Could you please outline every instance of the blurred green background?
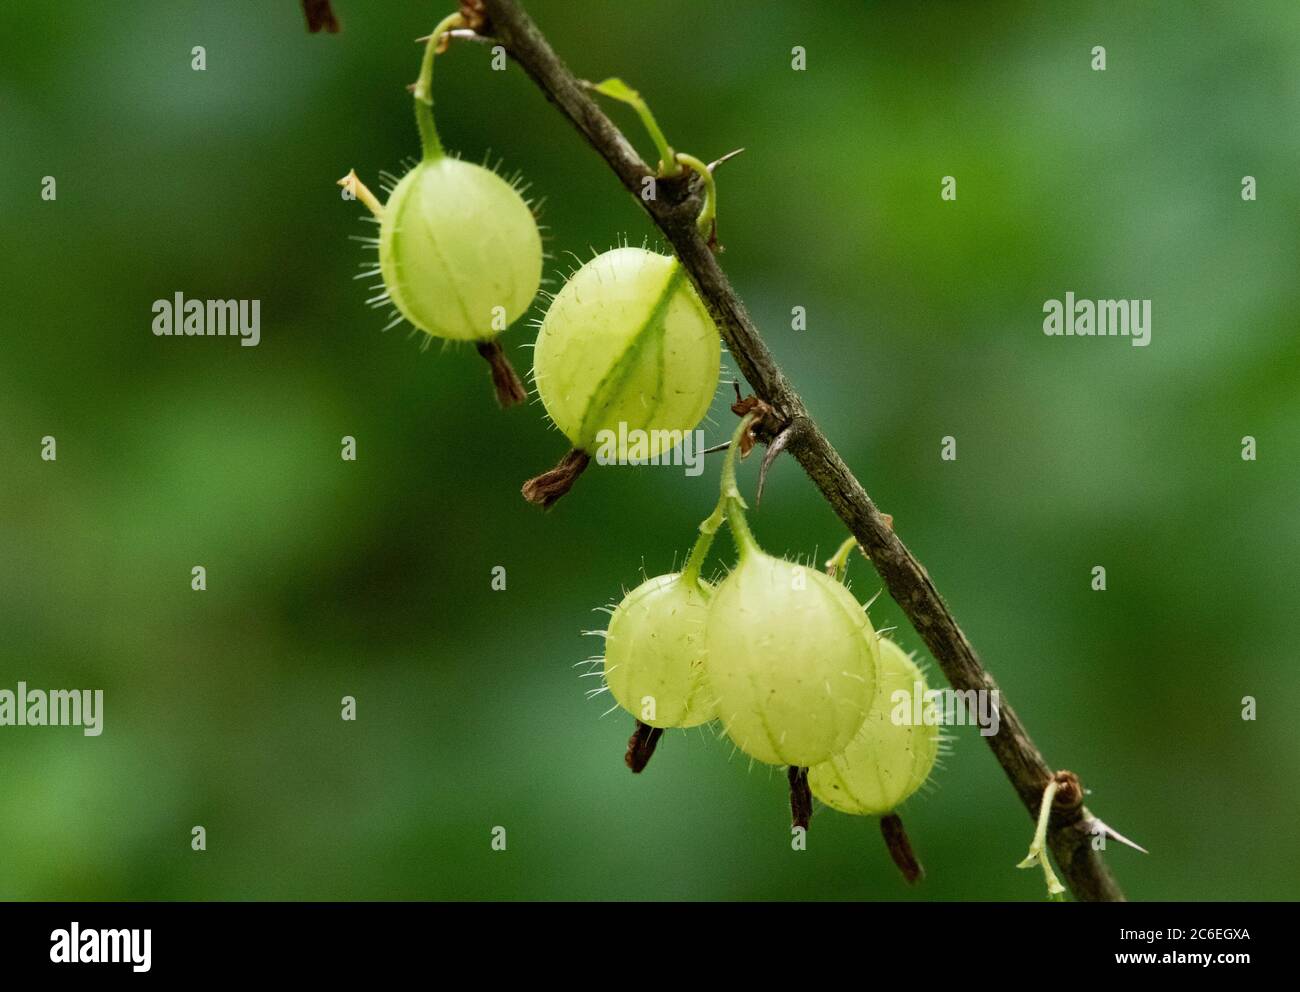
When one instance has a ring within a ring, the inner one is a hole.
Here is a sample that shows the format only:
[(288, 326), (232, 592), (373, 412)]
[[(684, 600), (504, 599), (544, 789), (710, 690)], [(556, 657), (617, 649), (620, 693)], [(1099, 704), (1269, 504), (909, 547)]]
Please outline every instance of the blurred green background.
[[(105, 689), (105, 730), (0, 728), (0, 897), (14, 899), (1042, 899), (1042, 875), (1016, 871), (1032, 827), (982, 740), (964, 727), (934, 789), (904, 810), (929, 878), (911, 892), (887, 860), (874, 823), (820, 810), (803, 854), (790, 851), (784, 774), (749, 764), (712, 732), (669, 733), (647, 774), (634, 779), (621, 761), (631, 720), (576, 677), (605, 602), (680, 558), (714, 500), (717, 462), (697, 479), (671, 468), (594, 469), (550, 515), (524, 504), (517, 487), (565, 450), (537, 406), (498, 412), (472, 350), (430, 348), (364, 306), (360, 210), (333, 185), (351, 166), (368, 182), (418, 150), (409, 96), (423, 35), (452, 4), (335, 0), (345, 33), (309, 36), (293, 0), (54, 3), (0, 6), (0, 213), (6, 242), (0, 354), (0, 685)], [(1297, 814), (1297, 528), (1300, 8), (1294, 3), (730, 3), (531, 0), (529, 9), (580, 77), (622, 76), (646, 95), (674, 145), (707, 159), (745, 147), (719, 174), (723, 265), (814, 414), (929, 571), (1052, 764), (1081, 774), (1095, 811), (1152, 852), (1111, 848), (1111, 865), (1133, 899), (1294, 898)], [(435, 89), (443, 141), (474, 161), (490, 150), (545, 195), (555, 276), (578, 254), (656, 235), (630, 196), (516, 67), (493, 73), (486, 48), (459, 44), (439, 64)], [(825, 557), (844, 531), (792, 460), (785, 459), (752, 523), (769, 550)], [(1043, 336), (1042, 302), (1065, 295), (1153, 299), (1153, 344)], [(152, 336), (152, 300), (185, 296), (262, 300), (262, 344)], [(887, 597), (872, 612), (909, 650), (921, 644)], [(521, 322), (504, 340), (521, 369), (534, 332)], [(708, 430), (713, 443), (734, 423), (722, 388)], [(650, 147), (628, 108), (610, 109), (645, 154)], [(864, 600), (880, 583), (860, 559), (853, 587)], [(957, 436), (958, 461), (939, 460), (940, 437)], [(192, 565), (208, 568), (208, 592), (190, 591)], [(1108, 568), (1108, 591), (1089, 590), (1092, 565)], [(58, 438), (57, 463), (38, 458), (44, 434)], [(1241, 201), (1242, 176), (1258, 178), (1259, 202)], [(358, 461), (339, 459), (341, 436), (358, 438)], [(192, 825), (207, 827), (208, 851), (190, 851)], [(339, 720), (343, 695), (357, 697), (358, 721)], [(489, 850), (494, 825), (507, 827), (508, 852)], [(940, 202), (944, 175), (957, 177), (958, 201)], [(808, 330), (790, 330), (791, 307), (807, 307)], [(792, 46), (807, 48), (808, 71), (790, 70)], [(1258, 462), (1240, 459), (1245, 434), (1258, 438)], [(1244, 695), (1258, 697), (1258, 721), (1240, 719)], [(1108, 70), (1090, 70), (1092, 46), (1106, 46)], [(206, 46), (207, 71), (190, 70), (192, 46)], [(39, 199), (44, 175), (57, 177), (57, 201)], [(490, 589), (494, 565), (507, 568), (507, 591)]]

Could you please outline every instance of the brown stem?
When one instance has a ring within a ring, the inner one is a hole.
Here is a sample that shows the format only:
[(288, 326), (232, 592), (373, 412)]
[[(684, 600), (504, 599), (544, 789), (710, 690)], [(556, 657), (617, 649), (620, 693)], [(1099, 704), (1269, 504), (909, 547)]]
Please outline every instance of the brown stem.
[[(642, 199), (643, 182), (655, 176), (630, 143), (582, 87), (517, 0), (481, 0), (494, 36), (547, 97), (577, 128), (664, 234), (712, 315), (729, 350), (757, 395), (773, 407), (782, 423), (799, 426), (787, 446), (873, 562), (889, 590), (955, 689), (992, 691), (998, 688), (919, 561), (893, 532), (860, 483), (813, 420), (802, 399), (778, 365), (696, 225), (699, 197), (661, 181), (659, 197)], [(1083, 806), (1069, 813), (1053, 816), (1049, 838), (1061, 871), (1076, 897), (1082, 900), (1121, 900), (1124, 895), (1091, 842), (1093, 818)], [(1033, 821), (1052, 771), (1004, 694), (1000, 696), (1001, 731), (985, 739)]]
[(924, 878), (924, 869), (915, 855), (901, 819), (897, 814), (888, 814), (880, 819), (881, 830), (888, 852), (908, 883), (914, 885)]
[(476, 350), (489, 363), (492, 381), (498, 403), (503, 409), (526, 402), (528, 393), (498, 341), (492, 340), (475, 342)]
[(788, 766), (787, 773), (790, 791), (790, 803), (793, 827), (808, 829), (812, 812), (812, 796), (808, 780), (808, 771), (807, 767)]
[(587, 467), (590, 461), (590, 455), (578, 449), (571, 449), (554, 468), (524, 483), (521, 490), (525, 499), (534, 504), (548, 509), (572, 488), (577, 479)]
[(639, 774), (644, 770), (654, 753), (663, 732), (662, 728), (651, 727), (637, 720), (634, 731), (629, 740), (627, 751), (625, 757), (625, 762), (634, 774)]

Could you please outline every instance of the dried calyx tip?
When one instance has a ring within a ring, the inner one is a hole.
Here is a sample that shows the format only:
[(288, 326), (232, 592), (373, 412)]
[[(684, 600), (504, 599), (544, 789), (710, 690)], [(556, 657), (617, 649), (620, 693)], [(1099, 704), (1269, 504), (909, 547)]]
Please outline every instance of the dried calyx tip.
[(525, 482), (521, 490), (525, 499), (534, 504), (548, 509), (572, 488), (577, 479), (587, 467), (590, 461), (590, 455), (578, 449), (571, 449), (553, 469)]
[(633, 734), (630, 737), (624, 761), (634, 774), (638, 774), (643, 771), (649, 762), (663, 733), (662, 728), (651, 727), (637, 720)]
[(897, 814), (888, 814), (880, 819), (881, 831), (891, 858), (909, 884), (916, 884), (924, 878), (924, 870), (912, 848), (901, 819)]
[(475, 342), (477, 351), (489, 364), (491, 371), (491, 377), (499, 406), (506, 408), (524, 403), (527, 399), (526, 388), (497, 340)]
[(812, 796), (808, 780), (808, 767), (789, 766), (787, 772), (790, 789), (790, 802), (793, 827), (808, 829), (812, 812)]
[(339, 33), (341, 26), (331, 7), (330, 0), (302, 0), (302, 6), (307, 22), (307, 26), (310, 33), (317, 33), (323, 30), (329, 33)]

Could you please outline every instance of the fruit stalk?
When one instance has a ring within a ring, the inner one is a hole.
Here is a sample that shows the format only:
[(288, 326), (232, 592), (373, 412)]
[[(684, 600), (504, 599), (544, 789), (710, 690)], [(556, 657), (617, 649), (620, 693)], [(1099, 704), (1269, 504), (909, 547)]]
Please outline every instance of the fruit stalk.
[(826, 574), (839, 581), (844, 581), (852, 551), (858, 546), (856, 537), (850, 536), (841, 545), (836, 552), (826, 563)]
[(421, 139), (424, 161), (431, 161), (442, 157), (445, 153), (437, 131), (433, 113), (432, 82), (434, 57), (443, 43), (443, 36), (448, 32), (464, 25), (464, 19), (459, 10), (440, 21), (428, 38), (418, 78), (412, 89), (415, 106), (415, 115)]
[(721, 471), (721, 505), (725, 506), (725, 516), (734, 538), (740, 559), (761, 550), (749, 527), (745, 515), (747, 505), (740, 493), (736, 478), (736, 461), (743, 439), (751, 429), (757, 417), (756, 413), (749, 413), (742, 418), (735, 431), (726, 452)]

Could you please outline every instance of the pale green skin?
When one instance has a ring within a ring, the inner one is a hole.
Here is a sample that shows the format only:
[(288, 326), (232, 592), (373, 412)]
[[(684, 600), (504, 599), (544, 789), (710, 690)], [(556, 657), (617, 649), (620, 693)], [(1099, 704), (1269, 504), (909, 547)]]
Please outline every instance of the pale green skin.
[(381, 220), (379, 253), (382, 278), (394, 305), (411, 324), (431, 335), (453, 340), (492, 340), (530, 307), (541, 283), (542, 243), (532, 211), (512, 186), (489, 169), (444, 156), (421, 162), (401, 179), (386, 203)]
[[(627, 430), (685, 432), (696, 428), (712, 402), (719, 376), (721, 344), (717, 329), (676, 258), (632, 247), (607, 251), (582, 266), (555, 297), (543, 321), (534, 352), (536, 385), (548, 415), (576, 448), (594, 454), (601, 430), (618, 433), (621, 421)], [(678, 442), (652, 433), (636, 456), (653, 458)], [(621, 458), (630, 457), (611, 443), (606, 449)]]
[[(704, 584), (673, 573), (650, 578), (627, 595), (614, 612), (607, 631), (605, 645), (605, 681), (617, 703), (643, 723), (662, 728), (698, 726), (717, 716), (703, 664), (703, 642), (708, 606), (708, 591)], [(654, 717), (647, 714), (646, 697), (653, 697)]]
[[(845, 749), (859, 729), (875, 692), (876, 634), (860, 605), (844, 587), (815, 568), (805, 568), (751, 549), (712, 594), (706, 634), (706, 671), (717, 702), (717, 711), (731, 740), (748, 755), (772, 765), (812, 766)], [(802, 573), (804, 589), (795, 588), (797, 571)]]
[(917, 666), (898, 645), (888, 639), (881, 639), (879, 676), (875, 697), (868, 715), (857, 735), (842, 753), (809, 769), (808, 780), (812, 793), (826, 804), (842, 812), (859, 815), (884, 815), (893, 811), (924, 784), (932, 772), (939, 749), (940, 729), (935, 725), (898, 725), (890, 718), (898, 705), (890, 698), (896, 690), (907, 691), (909, 700), (914, 696), (916, 682), (925, 690), (925, 679)]

